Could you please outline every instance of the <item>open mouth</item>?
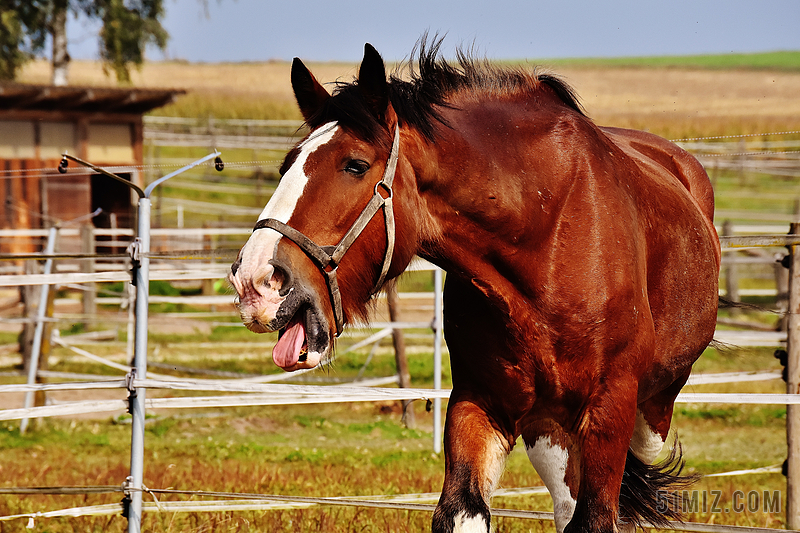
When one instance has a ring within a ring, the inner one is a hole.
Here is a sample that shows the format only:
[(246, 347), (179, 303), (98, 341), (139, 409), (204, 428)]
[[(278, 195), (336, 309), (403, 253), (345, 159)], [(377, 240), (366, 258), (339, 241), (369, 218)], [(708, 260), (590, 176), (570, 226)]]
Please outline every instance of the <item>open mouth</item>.
[(319, 364), (321, 354), (313, 348), (309, 349), (309, 320), (313, 325), (313, 312), (307, 307), (298, 310), (286, 326), (279, 331), (279, 339), (273, 350), (273, 362), (286, 371), (291, 371), (306, 368), (313, 368)]
[(286, 326), (279, 331), (279, 339), (273, 350), (273, 359), (276, 365), (282, 368), (288, 368), (292, 367), (299, 362), (304, 362), (307, 360), (308, 348), (308, 343), (306, 333), (305, 321), (303, 315), (306, 314), (298, 311)]

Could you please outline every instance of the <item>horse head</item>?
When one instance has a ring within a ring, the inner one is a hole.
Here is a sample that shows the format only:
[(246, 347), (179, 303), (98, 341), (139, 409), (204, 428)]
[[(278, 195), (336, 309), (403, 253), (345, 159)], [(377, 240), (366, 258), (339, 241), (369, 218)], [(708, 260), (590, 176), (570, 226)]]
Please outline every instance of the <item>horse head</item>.
[(315, 367), (330, 357), (334, 340), (346, 322), (366, 317), (367, 303), (386, 281), (402, 272), (414, 254), (413, 218), (413, 173), (402, 154), (400, 123), (390, 103), (388, 84), (383, 60), (374, 48), (367, 44), (356, 82), (340, 86), (331, 96), (298, 58), (293, 61), (291, 79), (294, 93), (302, 115), (312, 132), (288, 153), (280, 170), (282, 179), (231, 269), (229, 280), (238, 294), (237, 306), (245, 326), (257, 333), (280, 331), (280, 338), (273, 351), (273, 361), (286, 371)]

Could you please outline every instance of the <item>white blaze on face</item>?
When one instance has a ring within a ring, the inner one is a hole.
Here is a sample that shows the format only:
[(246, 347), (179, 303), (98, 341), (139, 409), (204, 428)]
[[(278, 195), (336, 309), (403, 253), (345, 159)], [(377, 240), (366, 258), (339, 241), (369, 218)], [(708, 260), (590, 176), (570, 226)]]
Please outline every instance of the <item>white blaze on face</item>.
[(304, 170), (305, 163), (310, 155), (318, 148), (329, 142), (339, 129), (334, 121), (320, 127), (298, 146), (300, 152), (297, 158), (290, 168), (282, 178), (278, 187), (258, 219), (272, 218), (287, 223), (292, 214), (308, 180)]
[(530, 461), (550, 492), (554, 505), (554, 518), (557, 531), (561, 533), (572, 518), (575, 509), (576, 503), (566, 482), (566, 471), (568, 467), (569, 455), (567, 450), (557, 445), (553, 445), (549, 435), (538, 439), (531, 445), (526, 444), (526, 450)]
[[(242, 249), (240, 256), (241, 262), (235, 275), (231, 275), (229, 279), (236, 289), (240, 299), (239, 308), (246, 325), (254, 321), (263, 325), (273, 319), (285, 297), (281, 297), (279, 293), (281, 280), (274, 278), (274, 267), (268, 262), (274, 257), (277, 245), (283, 235), (271, 229), (259, 229), (253, 233)], [(295, 210), (298, 202), (308, 182), (304, 167), (311, 154), (331, 140), (338, 130), (337, 124), (332, 122), (318, 128), (302, 143), (298, 146), (299, 153), (295, 161), (282, 178), (278, 187), (259, 217), (259, 221), (270, 217), (287, 224)]]

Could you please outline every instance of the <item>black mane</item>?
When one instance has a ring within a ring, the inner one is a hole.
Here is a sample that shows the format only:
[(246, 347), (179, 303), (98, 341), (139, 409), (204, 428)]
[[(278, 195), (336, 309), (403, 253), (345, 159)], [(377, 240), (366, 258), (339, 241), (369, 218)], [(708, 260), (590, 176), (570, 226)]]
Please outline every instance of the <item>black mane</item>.
[[(429, 45), (424, 37), (415, 48), (405, 68), (409, 73), (409, 80), (400, 79), (400, 70), (391, 76), (389, 82), (389, 99), (401, 122), (417, 129), (430, 141), (435, 141), (436, 123), (447, 126), (440, 109), (453, 107), (446, 99), (456, 91), (467, 90), (490, 92), (531, 92), (543, 85), (550, 88), (566, 106), (584, 116), (583, 110), (573, 89), (562, 80), (554, 75), (526, 71), (522, 69), (502, 68), (473, 58), (471, 54), (459, 48), (455, 65), (440, 57), (441, 39), (437, 39)], [(369, 142), (383, 140), (387, 136), (384, 128), (363, 97), (356, 81), (350, 82), (336, 82), (333, 95), (319, 111), (307, 121), (312, 129), (332, 121), (338, 121), (341, 126), (352, 131)], [(415, 56), (418, 64), (416, 71), (413, 65)]]

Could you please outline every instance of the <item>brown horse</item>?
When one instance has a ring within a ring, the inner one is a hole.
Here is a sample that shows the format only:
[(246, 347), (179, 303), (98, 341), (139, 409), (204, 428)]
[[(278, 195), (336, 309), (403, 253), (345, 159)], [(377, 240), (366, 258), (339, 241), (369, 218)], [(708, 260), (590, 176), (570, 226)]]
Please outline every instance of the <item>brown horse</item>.
[(456, 65), (439, 58), (439, 45), (421, 42), (418, 69), (407, 78), (387, 77), (381, 56), (368, 44), (356, 79), (328, 93), (297, 58), (290, 74), (296, 99), (312, 133), (287, 154), (281, 173), (283, 179), (233, 266), (231, 276), (243, 322), (254, 332), (282, 331), (272, 359), (287, 371), (313, 367), (329, 359), (334, 338), (346, 322), (365, 316), (368, 300), (387, 281), (400, 274), (416, 253), (445, 269), (445, 333), (451, 356), (453, 385), (445, 430), (446, 471), (442, 495), (433, 517), (433, 531), (489, 531), (489, 500), (517, 437), (522, 437), (531, 461), (553, 496), (557, 531), (613, 531), (645, 521), (660, 523), (676, 515), (662, 491), (681, 479), (679, 455), (652, 466), (667, 436), (675, 398), (688, 377), (692, 365), (711, 340), (715, 328), (720, 252), (713, 219), (713, 190), (701, 165), (679, 147), (648, 133), (596, 126), (583, 112), (570, 88), (554, 76), (488, 66), (460, 53)]

